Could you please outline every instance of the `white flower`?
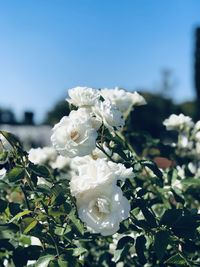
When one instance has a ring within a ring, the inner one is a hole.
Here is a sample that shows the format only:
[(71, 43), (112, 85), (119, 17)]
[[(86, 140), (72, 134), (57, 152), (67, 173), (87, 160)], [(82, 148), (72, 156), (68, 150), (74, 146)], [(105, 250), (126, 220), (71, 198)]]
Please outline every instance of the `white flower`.
[(45, 163), (47, 158), (46, 159), (46, 155), (43, 153), (43, 149), (39, 147), (40, 148), (31, 148), (29, 152), (27, 153), (29, 154), (28, 157), (31, 162), (35, 164), (43, 164)]
[(200, 119), (199, 122), (198, 120), (194, 126), (194, 130), (195, 132), (200, 131)]
[(186, 128), (191, 128), (194, 124), (189, 116), (185, 116), (182, 114), (177, 115), (173, 114), (167, 119), (162, 123), (166, 126), (167, 130), (182, 130)]
[(53, 131), (51, 138), (52, 143), (56, 150), (63, 156), (71, 158), (77, 156), (84, 156), (89, 154), (95, 149), (96, 145), (97, 132), (95, 128), (93, 128), (93, 121), (90, 116), (85, 110), (80, 108), (76, 111), (71, 111), (69, 115), (62, 118), (60, 122), (54, 126)]
[(67, 158), (60, 155), (58, 155), (55, 161), (50, 163), (50, 164), (53, 169), (57, 169), (61, 170), (65, 168), (70, 166), (71, 160), (70, 158)]
[(81, 220), (86, 223), (90, 231), (95, 233), (99, 233), (104, 236), (112, 235), (118, 231), (120, 222), (127, 218), (128, 218), (130, 210), (130, 205), (128, 200), (122, 195), (122, 191), (118, 186), (114, 185), (108, 185), (101, 187), (101, 186), (89, 191), (88, 194), (85, 194), (81, 197), (76, 199), (78, 214)]
[(101, 94), (105, 99), (109, 99), (114, 105), (116, 105), (119, 110), (123, 113), (124, 113), (131, 110), (130, 109), (134, 106), (137, 106), (146, 104), (146, 102), (143, 96), (142, 96), (136, 92), (132, 93), (133, 92), (128, 92), (124, 90), (117, 87), (113, 89), (108, 89), (106, 88), (101, 90)]
[(69, 89), (68, 92), (70, 99), (66, 99), (69, 103), (74, 105), (75, 106), (80, 107), (91, 106), (95, 105), (96, 101), (100, 98), (100, 94), (99, 91), (92, 88), (84, 87), (74, 87), (76, 88)]
[(108, 184), (113, 184), (117, 181), (116, 180), (117, 177), (113, 171), (109, 166), (106, 160), (102, 159), (93, 160), (92, 158), (88, 157), (84, 157), (82, 163), (80, 160), (79, 162), (79, 166), (76, 167), (77, 175), (74, 175), (71, 180), (70, 185), (71, 194), (76, 197), (85, 194), (85, 192), (90, 191), (101, 185)]
[(132, 104), (133, 106), (137, 106), (146, 105), (147, 103), (144, 97), (137, 92), (135, 91), (136, 92), (132, 93), (132, 98), (131, 96), (132, 100)]
[(31, 162), (35, 164), (39, 164), (41, 165), (47, 163), (49, 161), (54, 161), (56, 159), (57, 155), (56, 150), (52, 147), (46, 147), (42, 148), (38, 147), (40, 148), (31, 148), (29, 152), (27, 153), (29, 153), (28, 157)]
[(198, 131), (195, 135), (195, 140), (199, 142), (200, 142), (200, 131)]
[(121, 163), (115, 163), (111, 161), (108, 161), (108, 164), (112, 171), (115, 173), (117, 181), (118, 180), (125, 181), (125, 179), (129, 179), (134, 178), (133, 168), (131, 167), (132, 168), (127, 168)]
[(127, 178), (133, 178), (134, 176), (133, 171), (132, 173), (133, 168), (126, 168), (123, 164), (119, 163), (114, 163), (110, 161), (106, 161), (105, 159), (100, 159), (94, 160), (90, 157), (84, 157), (82, 158), (75, 158), (76, 167), (75, 173), (71, 180), (70, 185), (71, 194), (76, 197), (83, 194), (87, 193), (89, 191), (94, 189), (99, 186), (103, 186), (105, 184), (116, 184), (117, 180), (121, 180), (123, 181)]
[(112, 131), (114, 129), (112, 128), (120, 129), (124, 126), (125, 122), (122, 114), (115, 105), (112, 104), (111, 101), (107, 100), (103, 101), (98, 101), (94, 107), (93, 108), (94, 113), (96, 116), (98, 118), (103, 122), (106, 127)]

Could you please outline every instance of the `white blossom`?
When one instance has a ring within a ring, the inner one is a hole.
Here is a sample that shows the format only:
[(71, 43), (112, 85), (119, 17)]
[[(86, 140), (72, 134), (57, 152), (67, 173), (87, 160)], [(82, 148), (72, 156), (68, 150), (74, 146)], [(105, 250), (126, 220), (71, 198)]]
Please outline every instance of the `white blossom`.
[(76, 170), (74, 175), (71, 180), (70, 184), (71, 194), (76, 197), (96, 188), (96, 187), (101, 186), (105, 184), (116, 184), (117, 180), (121, 180), (123, 181), (127, 178), (133, 178), (134, 176), (131, 168), (126, 168), (123, 164), (119, 163), (114, 163), (110, 161), (106, 161), (105, 159), (100, 159), (94, 160), (88, 157), (81, 158), (75, 159), (76, 164)]
[(121, 163), (115, 163), (111, 161), (108, 161), (108, 164), (112, 171), (115, 173), (117, 181), (118, 180), (125, 181), (126, 178), (130, 179), (134, 178), (133, 168), (131, 167), (132, 168), (127, 168)]
[(89, 154), (95, 149), (96, 145), (97, 132), (95, 128), (93, 128), (93, 121), (90, 116), (85, 110), (80, 108), (76, 111), (72, 111), (68, 116), (63, 117), (59, 123), (54, 126), (53, 131), (51, 138), (52, 143), (56, 150), (63, 156), (71, 158), (77, 156), (84, 156)]
[(94, 113), (98, 119), (100, 119), (107, 128), (112, 131), (115, 128), (119, 130), (120, 129), (124, 126), (125, 122), (122, 114), (115, 105), (112, 104), (111, 101), (107, 100), (103, 101), (98, 101), (94, 107), (93, 108)]
[(90, 231), (95, 233), (99, 233), (104, 236), (112, 235), (118, 231), (120, 222), (127, 218), (128, 218), (130, 210), (130, 204), (128, 200), (122, 195), (122, 191), (118, 186), (114, 185), (107, 185), (102, 187), (97, 187), (93, 190), (91, 190), (86, 194), (85, 194), (80, 197), (76, 198), (76, 202), (77, 206), (78, 214), (81, 220), (86, 223)]
[(92, 158), (88, 158), (84, 157), (83, 162), (79, 161), (80, 165), (78, 165), (76, 169), (77, 171), (77, 175), (74, 175), (71, 180), (70, 185), (71, 194), (76, 197), (81, 195), (87, 192), (91, 191), (97, 187), (104, 184), (114, 184), (116, 181), (116, 177), (117, 177), (113, 171), (109, 166), (106, 160), (102, 159), (92, 160)]
[(166, 126), (167, 130), (183, 130), (185, 128), (191, 128), (194, 124), (189, 116), (186, 116), (182, 114), (177, 115), (173, 114), (167, 119), (162, 123)]
[(66, 99), (69, 103), (74, 105), (75, 106), (80, 107), (91, 106), (95, 105), (96, 101), (100, 98), (100, 94), (98, 90), (92, 88), (84, 87), (74, 87), (76, 88), (69, 89), (68, 92), (70, 99)]
[(70, 166), (71, 160), (70, 158), (64, 157), (60, 155), (58, 155), (55, 161), (51, 162), (50, 164), (53, 169), (57, 169), (61, 170), (65, 168)]
[(38, 147), (40, 148), (31, 148), (29, 152), (27, 153), (29, 154), (28, 157), (31, 162), (35, 164), (39, 164), (41, 165), (47, 163), (49, 161), (55, 161), (57, 156), (56, 150), (52, 147), (46, 147), (42, 148)]
[(120, 88), (116, 87), (113, 89), (108, 89), (106, 88), (101, 90), (101, 94), (105, 99), (109, 99), (113, 104), (117, 106), (117, 108), (123, 113), (127, 113), (125, 112), (130, 111), (131, 108), (135, 106), (144, 105), (146, 104), (146, 102), (143, 96), (136, 92), (128, 92)]

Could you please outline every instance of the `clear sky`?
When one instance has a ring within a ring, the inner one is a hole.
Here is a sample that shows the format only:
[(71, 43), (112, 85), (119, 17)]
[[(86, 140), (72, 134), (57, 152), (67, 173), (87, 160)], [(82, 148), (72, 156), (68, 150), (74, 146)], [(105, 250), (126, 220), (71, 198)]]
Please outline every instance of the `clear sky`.
[(161, 70), (167, 68), (172, 69), (176, 83), (176, 89), (173, 96), (176, 101), (190, 100), (194, 97), (193, 73), (194, 31), (195, 27), (200, 25), (200, 0), (194, 0), (52, 0), (0, 0), (0, 106), (11, 107), (20, 115), (24, 109), (36, 111), (37, 119), (41, 120), (45, 113), (58, 99), (66, 97), (67, 89), (76, 86), (108, 87), (121, 86), (131, 90), (140, 89), (158, 90)]

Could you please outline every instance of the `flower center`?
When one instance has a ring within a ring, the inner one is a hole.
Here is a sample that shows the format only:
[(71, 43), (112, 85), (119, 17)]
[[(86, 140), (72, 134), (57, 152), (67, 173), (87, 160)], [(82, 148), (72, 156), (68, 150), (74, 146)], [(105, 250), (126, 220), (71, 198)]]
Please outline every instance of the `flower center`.
[(110, 213), (110, 201), (104, 198), (97, 198), (95, 205), (98, 209), (99, 213), (103, 213), (108, 214)]
[(79, 137), (79, 133), (75, 130), (73, 130), (70, 135), (71, 139), (74, 141), (76, 141)]

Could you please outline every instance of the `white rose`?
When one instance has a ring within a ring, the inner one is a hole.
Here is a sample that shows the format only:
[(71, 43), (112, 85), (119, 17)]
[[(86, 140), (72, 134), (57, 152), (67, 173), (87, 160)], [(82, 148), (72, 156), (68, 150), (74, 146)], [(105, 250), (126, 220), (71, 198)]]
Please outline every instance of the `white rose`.
[(107, 100), (103, 101), (98, 101), (94, 107), (93, 106), (93, 110), (97, 118), (99, 118), (109, 130), (113, 131), (113, 128), (120, 129), (124, 126), (125, 122), (122, 114), (115, 105), (112, 104), (111, 101)]
[(69, 103), (74, 105), (75, 106), (80, 107), (91, 106), (95, 105), (96, 101), (100, 98), (100, 94), (99, 91), (92, 88), (84, 87), (74, 87), (76, 88), (69, 89), (68, 92), (70, 99), (66, 99)]
[(57, 157), (57, 153), (55, 149), (52, 147), (43, 147), (43, 149), (42, 149), (44, 154), (46, 157), (47, 161), (55, 161)]
[(167, 119), (162, 123), (166, 126), (167, 130), (182, 130), (186, 128), (191, 128), (194, 124), (189, 116), (185, 116), (182, 114), (177, 115), (173, 114)]
[(75, 164), (76, 168), (71, 180), (70, 185), (71, 194), (76, 197), (79, 195), (84, 194), (86, 191), (95, 189), (96, 187), (101, 186), (105, 184), (116, 184), (117, 180), (121, 180), (123, 181), (127, 178), (133, 178), (134, 176), (133, 171), (132, 173), (133, 168), (126, 168), (123, 164), (119, 163), (114, 163), (110, 161), (106, 161), (105, 159), (100, 159), (94, 160), (89, 157), (84, 157), (82, 158), (75, 158)]
[(195, 140), (199, 142), (200, 142), (200, 131), (198, 131), (195, 135)]
[(108, 160), (108, 164), (112, 171), (115, 173), (117, 181), (118, 180), (125, 181), (125, 179), (129, 179), (134, 178), (133, 168), (131, 167), (132, 168), (127, 168), (121, 163), (116, 163), (109, 161)]
[(133, 93), (131, 93), (132, 104), (133, 106), (137, 106), (146, 105), (147, 103), (144, 97), (137, 92), (136, 91)]
[(61, 170), (65, 168), (70, 166), (71, 160), (70, 158), (67, 158), (60, 155), (58, 155), (55, 161), (50, 164), (53, 169), (57, 169)]
[(194, 131), (197, 132), (195, 131), (200, 131), (200, 119), (199, 122), (198, 120), (194, 126)]
[(63, 156), (71, 158), (77, 156), (84, 156), (89, 154), (95, 149), (96, 145), (97, 131), (93, 127), (93, 122), (91, 118), (87, 112), (85, 112), (85, 109), (80, 109), (76, 111), (71, 111), (69, 115), (62, 118), (60, 122), (54, 126), (53, 131), (51, 138), (52, 143), (56, 150)]
[(35, 164), (39, 164), (41, 165), (46, 163), (50, 161), (54, 161), (56, 159), (57, 155), (56, 150), (52, 147), (46, 147), (42, 148), (38, 147), (40, 148), (31, 148), (29, 152), (27, 153), (29, 154), (28, 157), (31, 162)]
[(81, 197), (76, 199), (78, 214), (81, 220), (86, 223), (90, 231), (95, 233), (99, 233), (104, 236), (112, 235), (118, 231), (120, 222), (127, 218), (128, 218), (130, 210), (130, 205), (128, 200), (122, 195), (122, 191), (118, 186), (114, 185), (105, 185), (107, 186), (99, 187), (95, 188), (95, 190), (91, 190), (86, 194)]
[(47, 158), (43, 151), (43, 149), (39, 147), (40, 148), (31, 148), (28, 153), (28, 157), (31, 162), (35, 164), (44, 164), (46, 162)]
[(116, 183), (117, 177), (113, 171), (114, 170), (110, 167), (105, 159), (101, 159), (93, 160), (94, 159), (88, 157), (84, 157), (84, 158), (81, 162), (79, 159), (79, 164), (76, 168), (76, 175), (72, 176), (72, 178), (70, 184), (71, 195), (76, 197), (82, 195), (86, 192), (92, 190), (101, 185), (106, 184), (112, 184)]
[(146, 102), (143, 96), (142, 96), (136, 92), (132, 93), (133, 92), (128, 92), (124, 90), (117, 87), (113, 89), (103, 89), (101, 90), (101, 94), (105, 99), (109, 99), (114, 105), (116, 105), (119, 110), (123, 113), (125, 113), (130, 110), (133, 106), (137, 106), (146, 104)]

